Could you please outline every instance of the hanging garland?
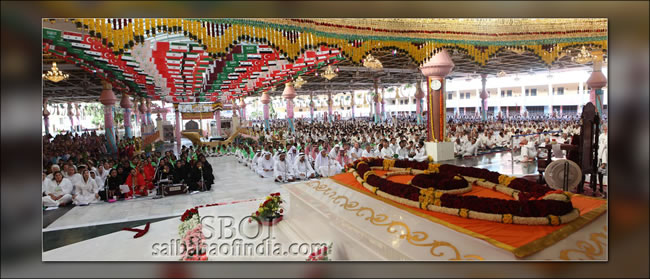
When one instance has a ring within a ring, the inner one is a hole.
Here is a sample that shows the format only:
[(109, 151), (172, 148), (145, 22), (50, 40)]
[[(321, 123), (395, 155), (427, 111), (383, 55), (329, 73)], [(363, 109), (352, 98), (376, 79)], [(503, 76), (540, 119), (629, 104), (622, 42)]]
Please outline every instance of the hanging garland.
[[(395, 50), (409, 57), (418, 64), (422, 64), (442, 49), (456, 49), (465, 53), (476, 63), (483, 65), (498, 52), (510, 48), (532, 52), (544, 62), (549, 65), (562, 56), (567, 47), (587, 45), (607, 50), (607, 19), (548, 19), (544, 20), (530, 19), (478, 19), (461, 21), (446, 19), (366, 19), (362, 20), (342, 19), (182, 19), (172, 19), (72, 19), (78, 29), (87, 31), (113, 50), (116, 55), (124, 53), (136, 44), (144, 42), (145, 36), (153, 36), (159, 33), (181, 34), (202, 45), (213, 58), (223, 57), (237, 44), (243, 41), (268, 44), (292, 61), (309, 49), (322, 45), (339, 48), (343, 55), (355, 63), (360, 63), (365, 56), (372, 51), (386, 49)], [(499, 28), (503, 28), (508, 32), (501, 32)]]

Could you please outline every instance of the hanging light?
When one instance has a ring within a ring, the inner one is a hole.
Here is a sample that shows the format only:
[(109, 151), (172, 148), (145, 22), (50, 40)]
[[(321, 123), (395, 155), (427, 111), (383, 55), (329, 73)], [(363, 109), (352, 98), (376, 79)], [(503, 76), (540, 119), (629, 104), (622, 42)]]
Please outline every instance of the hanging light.
[(58, 69), (56, 62), (52, 62), (52, 68), (47, 73), (42, 75), (43, 78), (53, 82), (57, 83), (68, 78), (70, 76), (67, 74), (65, 74)]
[(589, 50), (587, 50), (585, 46), (582, 46), (579, 53), (575, 56), (571, 57), (571, 60), (580, 64), (584, 64), (590, 62), (594, 60), (594, 56), (592, 54)]
[(294, 87), (295, 89), (299, 89), (306, 83), (307, 83), (300, 75), (294, 82)]
[(381, 62), (370, 54), (365, 58), (363, 63), (364, 67), (368, 68), (372, 70), (379, 70), (383, 68), (383, 66)]
[(499, 71), (501, 72), (497, 73), (497, 77), (502, 77), (506, 76), (506, 72), (504, 71)]
[(336, 77), (337, 75), (332, 68), (331, 65), (328, 65), (328, 66), (324, 72), (323, 71), (322, 76), (328, 80), (330, 80)]

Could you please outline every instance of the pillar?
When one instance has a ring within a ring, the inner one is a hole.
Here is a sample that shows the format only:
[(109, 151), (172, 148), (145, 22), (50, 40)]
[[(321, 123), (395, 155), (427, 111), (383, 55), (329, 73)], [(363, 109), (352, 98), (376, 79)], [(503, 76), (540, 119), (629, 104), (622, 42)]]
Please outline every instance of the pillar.
[(455, 112), (457, 115), (460, 114), (460, 90), (456, 90), (456, 94), (455, 99), (457, 100), (456, 103)]
[(174, 103), (173, 105), (175, 114), (175, 138), (177, 147), (177, 151), (180, 155), (181, 145), (181, 118), (179, 109), (179, 105), (178, 103)]
[(327, 119), (328, 117), (328, 122), (333, 122), (333, 114), (332, 109), (333, 105), (333, 101), (331, 93), (332, 92), (328, 93), (328, 101), (327, 99), (328, 105), (328, 112)]
[(147, 125), (152, 125), (153, 123), (151, 116), (152, 110), (151, 105), (151, 100), (152, 99), (148, 98), (146, 100), (146, 121)]
[(146, 107), (145, 102), (143, 98), (140, 99), (140, 104), (138, 108), (139, 112), (141, 126), (145, 126), (146, 124)]
[(67, 107), (67, 116), (69, 117), (70, 123), (70, 127), (72, 132), (76, 131), (75, 130), (74, 123), (74, 116), (72, 104), (71, 102), (68, 102)]
[(374, 80), (374, 86), (375, 94), (373, 98), (374, 106), (374, 122), (377, 123), (380, 121), (380, 103), (378, 103), (382, 100), (380, 100), (378, 87), (379, 81), (376, 77)]
[(425, 96), (423, 91), (421, 87), (421, 82), (418, 81), (416, 85), (416, 91), (414, 96), (416, 101), (416, 116), (417, 124), (420, 125), (422, 121), (422, 100)]
[(133, 104), (133, 111), (135, 115), (135, 119), (133, 128), (135, 129), (137, 127), (140, 120), (139, 102), (137, 98), (134, 97)]
[(313, 91), (310, 95), (310, 101), (309, 105), (310, 109), (310, 115), (311, 121), (313, 124), (314, 118), (314, 105), (315, 105), (313, 101)]
[(240, 102), (239, 106), (241, 111), (240, 113), (241, 117), (241, 121), (244, 122), (246, 118), (246, 112), (245, 107), (246, 109), (246, 103), (244, 101), (242, 97), (240, 97)]
[(286, 117), (288, 124), (288, 126), (292, 134), (296, 133), (295, 132), (294, 122), (294, 107), (293, 100), (296, 96), (296, 93), (293, 84), (289, 82), (285, 84), (284, 90), (282, 96), (286, 101)]
[(382, 88), (382, 92), (380, 97), (380, 101), (381, 107), (380, 105), (381, 110), (380, 119), (381, 122), (385, 121), (386, 117), (385, 110), (385, 103), (384, 94), (385, 88)]
[(584, 94), (583, 96), (584, 90), (584, 82), (580, 81), (579, 83), (578, 90), (578, 100), (577, 113), (579, 116), (582, 112), (582, 109), (584, 105), (583, 99), (584, 101)]
[(80, 116), (81, 118), (80, 109), (81, 104), (76, 104), (75, 107), (75, 113), (76, 121), (77, 125), (76, 125), (78, 129), (76, 129), (80, 131), (84, 128), (81, 125)]
[[(434, 141), (440, 142), (444, 141), (445, 135), (445, 129), (446, 111), (444, 102), (445, 82), (445, 78), (455, 66), (446, 50), (443, 50), (437, 53), (430, 61), (423, 65), (420, 69), (423, 75), (427, 76), (427, 104), (428, 110), (427, 137), (427, 141), (431, 142)], [(441, 87), (432, 86), (439, 83)]]
[(481, 78), (482, 88), (480, 95), (481, 101), (481, 119), (484, 121), (488, 120), (487, 119), (487, 113), (488, 107), (487, 100), (489, 96), (488, 92), (486, 90), (487, 74), (481, 74)]
[(105, 134), (107, 141), (108, 145), (107, 149), (109, 153), (117, 153), (117, 148), (115, 136), (113, 116), (113, 105), (118, 101), (114, 94), (112, 90), (112, 86), (108, 81), (102, 80), (103, 89), (100, 96), (99, 100), (104, 106), (104, 114)]
[(221, 137), (221, 124), (220, 109), (217, 109), (214, 114), (215, 119), (216, 123), (217, 136)]
[(602, 56), (601, 58), (594, 60), (593, 65), (594, 68), (590, 76), (586, 82), (589, 87), (591, 88), (590, 93), (590, 101), (596, 108), (598, 113), (602, 118), (603, 100), (603, 92), (602, 87), (607, 86), (607, 79), (602, 72), (602, 61), (597, 60), (602, 60)]
[(261, 103), (263, 104), (264, 127), (265, 131), (267, 131), (270, 129), (269, 116), (269, 108), (270, 98), (267, 92), (263, 92), (261, 99)]
[(131, 109), (133, 105), (127, 93), (123, 92), (121, 98), (120, 105), (124, 110), (124, 119), (125, 135), (125, 139), (128, 139), (132, 137), (131, 121)]
[(551, 82), (549, 80), (548, 88), (549, 102), (549, 106), (548, 104), (549, 109), (548, 109), (551, 115), (555, 114), (554, 113), (553, 106), (554, 93), (553, 90), (553, 86)]
[(44, 98), (43, 101), (43, 111), (42, 116), (43, 114), (43, 119), (45, 131), (45, 135), (46, 135), (50, 134), (49, 129), (49, 117), (50, 113), (48, 109), (47, 108), (47, 98)]
[(166, 121), (166, 117), (168, 110), (169, 109), (165, 107), (166, 105), (166, 103), (164, 99), (162, 101), (162, 110), (163, 108), (162, 113), (161, 111), (163, 121)]
[(525, 109), (525, 87), (523, 84), (521, 87), (520, 104), (520, 115), (524, 115)]
[(500, 107), (501, 99), (501, 88), (499, 87), (497, 87), (496, 98), (497, 99), (495, 103), (495, 116), (500, 115), (501, 111)]
[(353, 91), (351, 94), (351, 118), (354, 119), (355, 117), (355, 94)]

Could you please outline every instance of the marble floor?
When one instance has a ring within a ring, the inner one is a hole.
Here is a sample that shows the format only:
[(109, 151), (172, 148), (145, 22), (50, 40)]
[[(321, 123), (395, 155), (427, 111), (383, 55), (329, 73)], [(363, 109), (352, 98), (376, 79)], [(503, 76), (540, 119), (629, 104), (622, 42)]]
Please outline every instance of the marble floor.
[[(47, 218), (43, 231), (49, 231), (107, 224), (176, 216), (181, 215), (185, 210), (194, 206), (220, 202), (227, 202), (263, 198), (270, 193), (278, 191), (282, 192), (280, 185), (269, 178), (264, 179), (255, 174), (248, 168), (238, 163), (235, 157), (228, 156), (207, 158), (213, 167), (216, 179), (211, 191), (193, 194), (171, 196), (160, 199), (153, 199), (149, 197), (139, 198), (134, 200), (111, 203), (101, 203), (69, 209), (56, 209), (66, 212), (52, 221)], [(440, 163), (445, 163), (483, 168), (514, 176), (537, 175), (537, 165), (533, 162), (525, 163), (517, 162), (513, 164), (510, 151), (504, 151), (470, 157), (458, 158)]]
[(75, 206), (43, 229), (43, 232), (107, 224), (168, 217), (179, 216), (187, 209), (196, 206), (221, 202), (228, 202), (255, 199), (262, 199), (270, 193), (283, 191), (280, 185), (269, 178), (264, 179), (255, 174), (248, 168), (238, 163), (235, 157), (213, 157), (208, 159), (212, 166), (215, 173), (215, 183), (210, 191), (193, 194), (169, 196), (161, 199), (154, 199), (146, 197), (133, 200), (110, 203), (99, 203), (86, 206)]

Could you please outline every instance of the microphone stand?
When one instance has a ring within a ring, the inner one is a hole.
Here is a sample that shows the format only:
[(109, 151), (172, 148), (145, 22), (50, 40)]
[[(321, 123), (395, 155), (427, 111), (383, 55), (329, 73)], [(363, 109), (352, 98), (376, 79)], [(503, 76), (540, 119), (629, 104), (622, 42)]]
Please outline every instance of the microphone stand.
[[(160, 179), (158, 179), (157, 186), (160, 191), (161, 194), (159, 196), (158, 194), (151, 199), (159, 199), (164, 197), (164, 191), (163, 186), (160, 185)], [(154, 174), (153, 179), (156, 179), (158, 171), (161, 166), (160, 165), (160, 161), (161, 161), (163, 157), (161, 157), (158, 161), (156, 166), (157, 166), (155, 171)]]

